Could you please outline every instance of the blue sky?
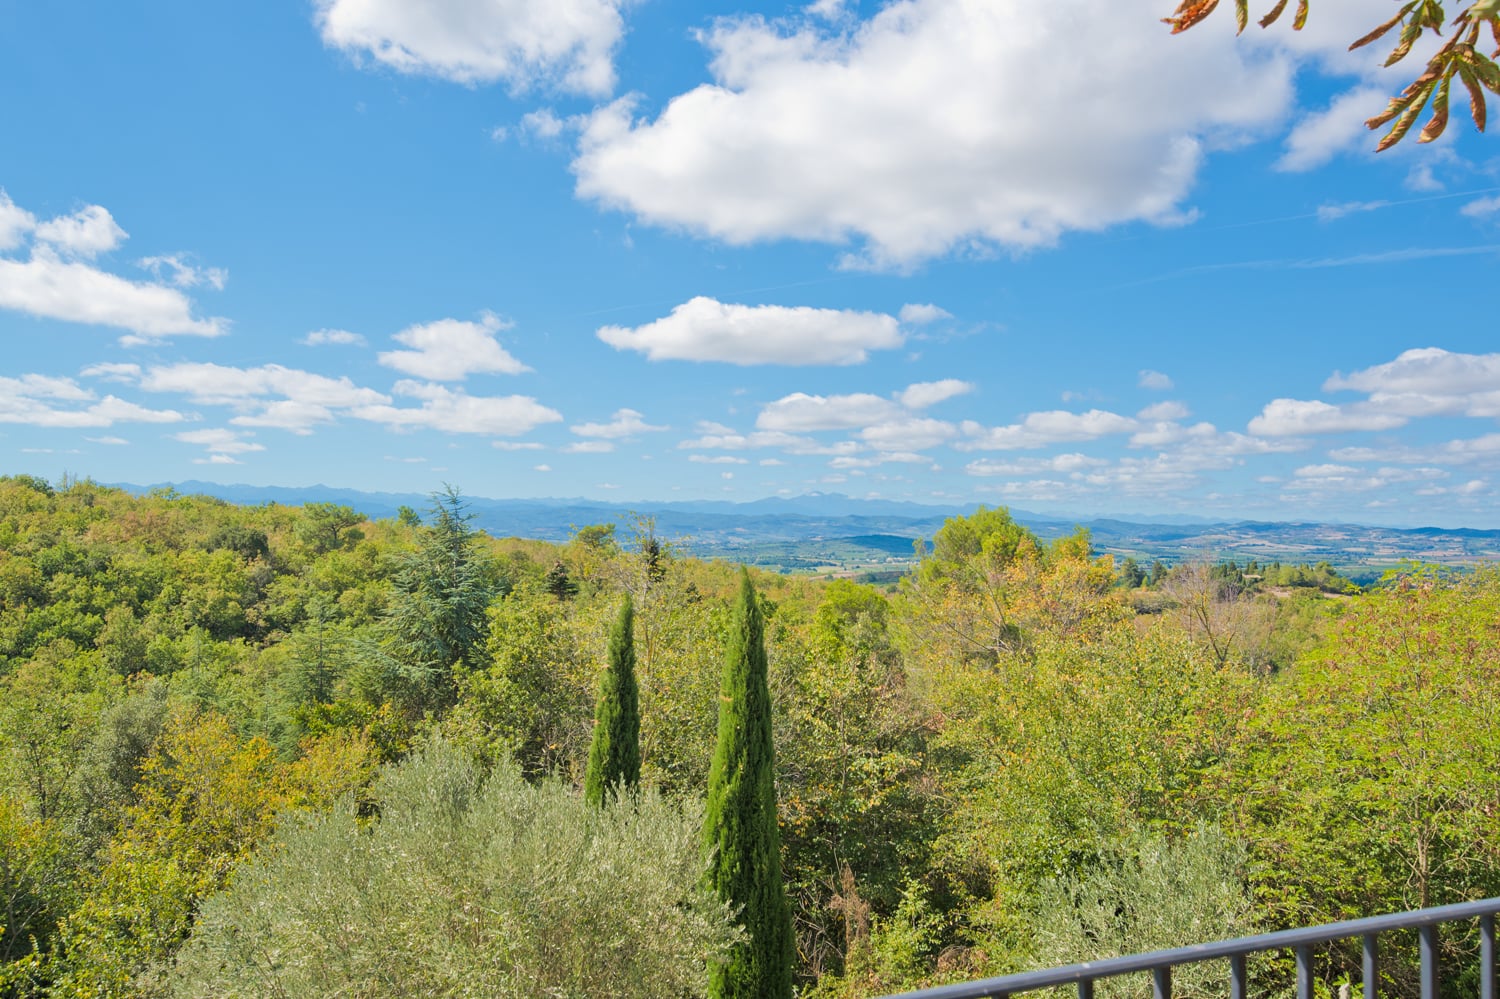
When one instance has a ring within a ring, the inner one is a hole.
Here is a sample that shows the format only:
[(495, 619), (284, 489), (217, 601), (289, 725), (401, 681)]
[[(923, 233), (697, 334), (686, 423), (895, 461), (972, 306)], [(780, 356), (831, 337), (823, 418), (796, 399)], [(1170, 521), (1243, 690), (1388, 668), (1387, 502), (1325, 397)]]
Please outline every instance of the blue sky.
[(191, 480), (424, 492), (450, 481), (472, 495), (742, 500), (819, 491), (1074, 514), (1160, 514), (1500, 527), (1500, 338), (1492, 315), (1500, 237), (1500, 147), (1458, 112), (1440, 142), (1377, 154), (1361, 122), (1418, 71), (1420, 55), (1383, 72), (1383, 52), (1345, 53), (1378, 14), (1364, 0), (1314, 0), (1308, 29), (1234, 32), (1229, 10), (1175, 39), (1159, 21), (1172, 5), (952, 0), (797, 5), (651, 0), (267, 0), (254, 4), (0, 3), (0, 470), (140, 483)]

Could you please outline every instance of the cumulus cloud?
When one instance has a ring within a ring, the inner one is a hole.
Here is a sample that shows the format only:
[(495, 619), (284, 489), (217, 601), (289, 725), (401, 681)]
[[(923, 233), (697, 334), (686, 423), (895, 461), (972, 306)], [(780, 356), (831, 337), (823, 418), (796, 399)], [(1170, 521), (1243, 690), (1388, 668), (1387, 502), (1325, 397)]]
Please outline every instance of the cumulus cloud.
[(1186, 405), (1178, 401), (1163, 401), (1148, 406), (1139, 411), (1137, 415), (1139, 419), (1146, 421), (1169, 421), (1180, 420), (1189, 416), (1189, 410)]
[(355, 407), (349, 411), (351, 416), (399, 430), (431, 429), (451, 433), (489, 434), (499, 436), (519, 436), (543, 424), (562, 421), (561, 414), (530, 397), (517, 395), (498, 397), (474, 396), (436, 384), (403, 380), (397, 382), (392, 391), (397, 395), (418, 400), (419, 406), (369, 405)]
[(23, 238), (35, 228), (36, 223), (35, 216), (14, 204), (4, 189), (0, 189), (0, 252), (11, 250), (22, 244)]
[(120, 245), (127, 235), (106, 209), (98, 205), (89, 205), (70, 214), (56, 217), (36, 225), (33, 231), (35, 240), (61, 255), (76, 259), (91, 259)]
[(0, 376), (0, 423), (5, 423), (58, 428), (101, 428), (124, 422), (161, 423), (181, 422), (186, 416), (174, 410), (153, 410), (111, 395), (96, 400), (95, 394), (70, 379), (26, 373), (18, 377)]
[(26, 258), (0, 257), (0, 306), (41, 318), (114, 327), (128, 331), (120, 343), (131, 346), (175, 335), (220, 336), (228, 331), (228, 321), (221, 318), (198, 318), (193, 315), (193, 303), (179, 287), (161, 283), (132, 281), (94, 266), (93, 258), (118, 246), (127, 236), (107, 210), (94, 204), (67, 215), (41, 221), (17, 206), (0, 190), (0, 252), (13, 251), (31, 242)]
[(901, 405), (911, 409), (922, 409), (973, 391), (974, 387), (972, 383), (950, 378), (932, 382), (914, 383), (898, 394), (897, 398)]
[(1322, 385), (1326, 392), (1345, 390), (1368, 393), (1372, 396), (1396, 396), (1419, 395), (1447, 399), (1465, 399), (1500, 391), (1500, 354), (1456, 354), (1439, 347), (1426, 347), (1403, 352), (1394, 361), (1345, 375), (1338, 371)]
[[(1131, 5), (1056, 0), (1043, 18), (1020, 0), (901, 0), (849, 28), (746, 17), (722, 19), (704, 34), (714, 80), (672, 99), (654, 119), (640, 117), (640, 100), (627, 97), (593, 113), (584, 125), (574, 166), (578, 194), (662, 225), (681, 227), (735, 244), (785, 238), (858, 244), (846, 263), (901, 268), (958, 249), (1027, 248), (1049, 245), (1070, 230), (1096, 230), (1130, 220), (1175, 225), (1205, 150), (1276, 121), (1291, 99), (1291, 61), (1209, 31), (1183, 45)], [(1087, 59), (1066, 71), (1057, 69), (1059, 52), (1089, 53)]]
[(1407, 421), (1406, 417), (1361, 406), (1338, 406), (1315, 400), (1300, 400), (1278, 398), (1265, 405), (1261, 413), (1250, 421), (1248, 428), (1252, 434), (1272, 437), (1359, 431), (1374, 431), (1390, 429), (1404, 425)]
[(861, 441), (880, 452), (918, 452), (940, 445), (958, 434), (957, 428), (949, 422), (926, 418), (904, 418), (880, 423), (862, 428), (857, 435)]
[(699, 436), (679, 443), (677, 448), (689, 450), (725, 450), (732, 451), (777, 448), (794, 455), (832, 455), (852, 453), (861, 448), (856, 442), (848, 441), (825, 445), (813, 438), (777, 430), (760, 430), (746, 434), (720, 423), (700, 420), (696, 428)]
[(362, 335), (342, 329), (320, 329), (308, 333), (302, 338), (301, 343), (307, 346), (336, 345), (364, 346), (366, 341)]
[(642, 433), (667, 431), (669, 427), (646, 424), (642, 413), (626, 408), (615, 411), (609, 423), (590, 422), (572, 426), (571, 431), (578, 436), (608, 439), (623, 439), (633, 437)]
[(376, 357), (380, 364), (420, 378), (437, 381), (464, 380), (469, 374), (484, 373), (518, 374), (530, 370), (505, 350), (496, 340), (496, 335), (511, 325), (492, 313), (485, 313), (478, 323), (449, 319), (411, 326), (393, 335), (392, 340), (414, 349), (382, 352)]
[(1250, 433), (1266, 436), (1388, 430), (1404, 425), (1414, 418), (1432, 416), (1500, 417), (1500, 354), (1466, 354), (1433, 347), (1407, 350), (1394, 360), (1348, 374), (1336, 373), (1323, 383), (1325, 392), (1349, 391), (1365, 393), (1365, 400), (1338, 405), (1316, 400), (1275, 399), (1249, 424)]
[(1020, 423), (996, 427), (986, 427), (974, 421), (963, 421), (962, 430), (969, 439), (954, 445), (959, 450), (1006, 450), (1040, 448), (1056, 443), (1097, 439), (1106, 436), (1132, 432), (1140, 427), (1136, 420), (1108, 411), (1095, 409), (1082, 413), (1063, 411), (1046, 411), (1027, 414)]
[(358, 386), (346, 376), (335, 378), (276, 364), (245, 368), (202, 362), (186, 362), (177, 364), (149, 367), (139, 375), (139, 386), (146, 391), (184, 394), (197, 403), (234, 405), (277, 396), (303, 403), (340, 408), (389, 402), (389, 397), (375, 390)]
[(784, 397), (766, 405), (757, 417), (756, 424), (759, 429), (797, 433), (860, 428), (899, 418), (902, 414), (901, 408), (889, 399), (867, 393), (827, 396), (819, 396), (798, 392)]
[(1042, 474), (1048, 472), (1073, 473), (1109, 465), (1107, 460), (1074, 452), (1046, 458), (1026, 458), (1003, 461), (983, 459), (968, 463), (964, 468), (968, 474), (978, 476), (1025, 476)]
[(264, 445), (248, 440), (249, 434), (224, 428), (206, 428), (198, 430), (184, 432), (173, 435), (176, 440), (186, 443), (203, 446), (209, 453), (210, 459), (214, 456), (229, 456), (264, 451)]
[(1364, 84), (1337, 95), (1326, 108), (1303, 115), (1286, 138), (1284, 153), (1277, 163), (1278, 169), (1294, 172), (1306, 171), (1324, 165), (1341, 153), (1374, 149), (1375, 141), (1364, 123), (1375, 111), (1384, 108), (1388, 95), (1383, 87)]
[(1440, 465), (1447, 464), (1459, 465), (1477, 463), (1500, 465), (1500, 433), (1489, 433), (1476, 438), (1460, 439), (1427, 445), (1406, 445), (1379, 448), (1353, 447), (1331, 450), (1328, 455), (1336, 461), (1385, 462)]
[(697, 454), (688, 455), (688, 461), (693, 463), (708, 464), (732, 464), (739, 465), (748, 464), (748, 459), (727, 455), (716, 455), (712, 456)]
[(896, 319), (886, 314), (820, 308), (726, 304), (701, 295), (677, 307), (666, 317), (635, 328), (604, 326), (597, 331), (598, 338), (617, 349), (642, 352), (651, 360), (715, 361), (743, 365), (847, 365), (865, 362), (870, 350), (898, 348), (905, 341)]
[(929, 304), (904, 304), (898, 314), (901, 322), (911, 325), (924, 325), (944, 319), (952, 318), (952, 314), (937, 305)]
[(1138, 385), (1143, 388), (1159, 391), (1170, 391), (1174, 386), (1173, 380), (1167, 375), (1158, 371), (1144, 369), (1139, 372), (1138, 379)]
[(601, 453), (609, 453), (614, 451), (615, 443), (605, 440), (592, 440), (571, 443), (560, 449), (564, 453), (582, 454)]
[(402, 0), (315, 0), (317, 23), (326, 45), (375, 60), (404, 73), (430, 75), (469, 85), (504, 81), (517, 91), (540, 83), (575, 93), (603, 96), (614, 87), (613, 53), (623, 33), (622, 0), (429, 0), (420, 4)]

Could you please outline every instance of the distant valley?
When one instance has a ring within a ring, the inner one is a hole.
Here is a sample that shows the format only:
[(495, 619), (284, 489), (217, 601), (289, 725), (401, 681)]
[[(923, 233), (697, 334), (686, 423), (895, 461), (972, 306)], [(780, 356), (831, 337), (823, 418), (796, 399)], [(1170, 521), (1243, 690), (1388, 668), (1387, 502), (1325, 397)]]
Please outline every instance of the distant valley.
[[(505, 500), (466, 496), (477, 525), (492, 535), (563, 541), (582, 525), (614, 522), (623, 540), (637, 517), (651, 518), (657, 534), (693, 556), (741, 561), (780, 571), (847, 574), (884, 581), (898, 576), (913, 562), (917, 538), (930, 538), (948, 518), (974, 509), (852, 498), (836, 494), (813, 494), (740, 503), (722, 501), (613, 503), (582, 499)], [(1199, 559), (1295, 563), (1327, 561), (1358, 582), (1377, 578), (1384, 570), (1410, 560), (1453, 565), (1500, 561), (1500, 530), (1377, 527), (1343, 524), (1185, 521), (1181, 523), (1145, 523), (1107, 518), (1074, 520), (1012, 508), (1013, 516), (1045, 539), (1064, 536), (1080, 525), (1090, 530), (1096, 551), (1148, 563), (1158, 559), (1168, 564)], [(431, 503), (427, 495), (367, 492), (327, 487), (263, 487), (188, 481), (169, 485), (184, 494), (206, 494), (240, 504), (328, 502), (347, 504), (373, 518), (392, 517), (403, 504), (422, 512)], [(122, 486), (136, 493), (169, 486)]]

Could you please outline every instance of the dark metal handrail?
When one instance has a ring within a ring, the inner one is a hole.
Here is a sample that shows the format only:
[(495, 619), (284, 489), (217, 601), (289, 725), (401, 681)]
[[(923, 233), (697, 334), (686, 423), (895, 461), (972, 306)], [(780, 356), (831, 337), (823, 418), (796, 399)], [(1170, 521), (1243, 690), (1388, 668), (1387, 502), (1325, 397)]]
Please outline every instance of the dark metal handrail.
[(1246, 956), (1269, 950), (1292, 950), (1296, 957), (1298, 999), (1312, 999), (1312, 953), (1314, 945), (1357, 937), (1363, 937), (1363, 999), (1378, 999), (1378, 933), (1413, 928), (1420, 930), (1421, 999), (1437, 999), (1436, 929), (1439, 924), (1479, 918), (1481, 934), (1481, 977), (1479, 999), (1496, 999), (1495, 964), (1495, 916), (1500, 913), (1500, 897), (1485, 900), (1376, 916), (1021, 973), (916, 991), (884, 999), (999, 999), (1043, 988), (1076, 984), (1079, 999), (1093, 999), (1093, 983), (1099, 979), (1134, 972), (1151, 971), (1153, 979), (1153, 999), (1171, 999), (1171, 969), (1177, 965), (1229, 958), (1231, 974), (1231, 999), (1244, 999), (1247, 995)]

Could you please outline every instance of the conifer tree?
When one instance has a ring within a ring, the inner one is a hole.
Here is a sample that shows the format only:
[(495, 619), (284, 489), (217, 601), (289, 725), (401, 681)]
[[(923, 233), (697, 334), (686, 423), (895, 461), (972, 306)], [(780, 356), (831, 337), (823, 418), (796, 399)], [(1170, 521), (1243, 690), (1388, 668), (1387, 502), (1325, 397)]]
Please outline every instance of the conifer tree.
[(633, 632), (633, 604), (628, 592), (608, 638), (608, 665), (601, 679), (592, 740), (585, 778), (585, 798), (590, 804), (602, 805), (607, 794), (613, 793), (621, 782), (632, 788), (639, 784), (640, 770), (639, 726), (640, 722), (638, 688), (635, 676), (635, 656)]
[(704, 833), (705, 846), (711, 853), (708, 881), (717, 894), (737, 909), (747, 937), (732, 950), (727, 961), (710, 968), (710, 996), (716, 999), (789, 999), (792, 993), (793, 931), (783, 883), (774, 778), (774, 754), (763, 620), (748, 572), (742, 569), (740, 589), (730, 630), (720, 700), (718, 740), (710, 774)]

